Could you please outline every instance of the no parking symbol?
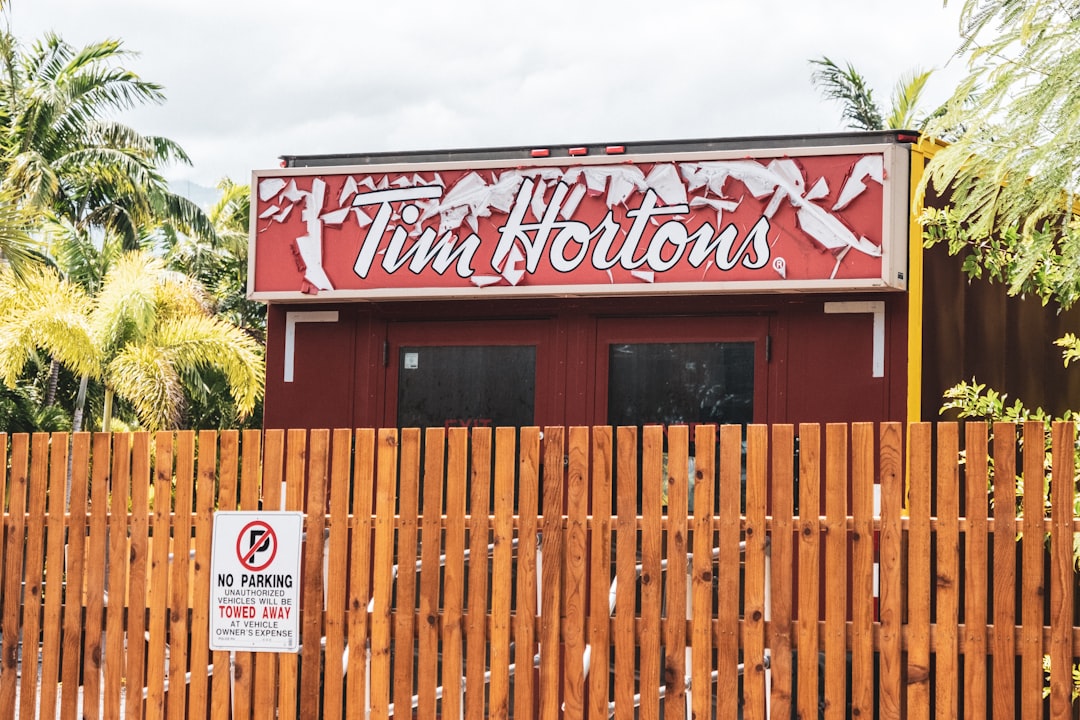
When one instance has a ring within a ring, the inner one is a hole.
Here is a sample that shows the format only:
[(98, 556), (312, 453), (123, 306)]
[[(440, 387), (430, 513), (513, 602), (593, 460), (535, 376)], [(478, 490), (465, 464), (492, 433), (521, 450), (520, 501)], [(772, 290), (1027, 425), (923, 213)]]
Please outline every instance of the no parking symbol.
[(270, 566), (277, 554), (277, 537), (272, 526), (263, 520), (255, 520), (245, 525), (237, 538), (236, 545), (237, 556), (242, 566), (250, 572), (260, 572)]

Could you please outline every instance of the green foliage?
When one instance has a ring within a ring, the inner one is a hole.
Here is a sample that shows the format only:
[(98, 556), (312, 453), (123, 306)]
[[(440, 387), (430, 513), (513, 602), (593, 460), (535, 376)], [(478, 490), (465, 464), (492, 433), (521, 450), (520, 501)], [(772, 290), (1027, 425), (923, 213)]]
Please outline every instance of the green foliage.
[[(1080, 99), (1076, 79), (1080, 74), (1080, 0), (1055, 1), (967, 0), (962, 11), (962, 52), (967, 54), (969, 75), (960, 83), (942, 115), (928, 125), (927, 133), (940, 135), (960, 125), (967, 130), (933, 156), (925, 180), (950, 200), (950, 248), (958, 252), (961, 246), (971, 249), (969, 273), (1007, 282), (1011, 293), (1032, 293), (1068, 308), (1080, 295), (1080, 219), (1075, 194), (1080, 188)], [(941, 235), (927, 234), (930, 241), (941, 239)]]
[(908, 129), (921, 127), (926, 121), (920, 105), (923, 90), (933, 71), (913, 70), (900, 77), (894, 87), (891, 99), (892, 105), (886, 114), (874, 98), (872, 89), (864, 77), (850, 61), (843, 68), (826, 56), (809, 61), (816, 67), (811, 76), (811, 82), (827, 99), (840, 102), (843, 109), (843, 117), (848, 128), (869, 131), (889, 129)]

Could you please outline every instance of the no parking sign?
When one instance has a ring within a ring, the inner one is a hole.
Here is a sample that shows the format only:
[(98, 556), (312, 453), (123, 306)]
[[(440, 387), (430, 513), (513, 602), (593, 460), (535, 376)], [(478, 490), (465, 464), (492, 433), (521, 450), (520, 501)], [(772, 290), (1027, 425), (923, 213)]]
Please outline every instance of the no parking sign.
[(222, 511), (215, 513), (211, 565), (210, 650), (240, 651), (298, 652), (300, 643), (299, 602), (301, 549), (304, 514), (297, 512)]

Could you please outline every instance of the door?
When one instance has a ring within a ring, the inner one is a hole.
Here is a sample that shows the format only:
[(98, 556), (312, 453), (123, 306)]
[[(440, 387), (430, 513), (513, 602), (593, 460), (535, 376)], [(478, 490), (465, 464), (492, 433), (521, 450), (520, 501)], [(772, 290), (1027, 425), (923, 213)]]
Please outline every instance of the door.
[(386, 402), (385, 425), (400, 427), (473, 427), (528, 426), (550, 422), (558, 399), (550, 392), (552, 328), (546, 321), (486, 321), (473, 322), (393, 323), (388, 327)]

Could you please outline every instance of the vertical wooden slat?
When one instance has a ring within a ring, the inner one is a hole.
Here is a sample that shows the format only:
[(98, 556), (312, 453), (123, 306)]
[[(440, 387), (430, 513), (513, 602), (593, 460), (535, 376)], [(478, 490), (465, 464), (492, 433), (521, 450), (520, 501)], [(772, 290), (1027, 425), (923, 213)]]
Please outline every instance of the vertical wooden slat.
[(421, 530), (421, 553), (417, 666), (418, 700), (416, 714), (420, 717), (436, 717), (438, 679), (441, 559), (442, 509), (445, 444), (445, 430), (441, 428), (428, 428), (425, 435), (424, 450), (425, 457)]
[(466, 684), (465, 711), (467, 717), (480, 717), (484, 711), (484, 674), (486, 667), (487, 632), (488, 547), (491, 482), (491, 428), (475, 428), (472, 432), (472, 465), (470, 475), (470, 490), (469, 549), (466, 631)]
[[(462, 712), (463, 644), (462, 630), (465, 576), (464, 564), (466, 499), (468, 492), (468, 431), (464, 428), (449, 428), (448, 435), (446, 501), (446, 524), (444, 586), (443, 653), (442, 684), (443, 691), (442, 716), (449, 719), (460, 717)], [(376, 572), (382, 572), (376, 564)], [(377, 534), (379, 518), (376, 523)]]
[[(494, 498), (494, 512), (492, 577), (497, 579), (492, 586), (490, 660), (491, 676), (488, 718), (503, 720), (510, 717), (510, 662), (511, 638), (510, 623), (513, 585), (505, 580), (513, 577), (513, 547), (514, 482), (516, 462), (516, 430), (504, 427), (496, 430)], [(522, 673), (528, 673), (531, 669), (527, 666), (522, 668)]]
[[(308, 455), (308, 434), (306, 430), (298, 429), (290, 429), (286, 436), (285, 483), (284, 510), (289, 511), (305, 511), (306, 468)], [(300, 673), (300, 658), (298, 654), (288, 653), (280, 655), (278, 666), (278, 716), (279, 720), (292, 720), (297, 717), (297, 699), (299, 695)]]
[[(876, 476), (874, 427), (872, 423), (854, 423), (851, 428), (851, 457), (853, 530), (851, 559), (852, 569), (851, 702), (852, 717), (873, 718), (875, 686), (873, 629), (874, 613), (874, 555), (875, 539), (873, 523), (875, 480)], [(774, 548), (773, 562), (778, 562)]]
[(664, 701), (666, 717), (685, 715), (686, 650), (687, 588), (687, 522), (689, 473), (688, 468), (688, 429), (686, 425), (672, 425), (668, 429), (667, 477), (667, 514), (666, 555), (667, 559), (665, 616), (667, 621), (664, 642), (663, 678), (666, 689)]
[[(210, 679), (209, 624), (210, 564), (212, 545), (213, 514), (217, 492), (216, 482), (218, 451), (216, 431), (204, 430), (198, 433), (197, 442), (198, 447), (197, 476), (195, 487), (195, 516), (194, 520), (195, 548), (194, 565), (192, 575), (192, 603), (190, 633), (190, 654), (191, 678), (187, 703), (189, 712), (193, 716), (200, 713), (208, 716), (210, 708)], [(227, 671), (227, 665), (216, 670), (224, 676)]]
[(791, 716), (792, 690), (792, 611), (794, 594), (792, 572), (793, 559), (794, 467), (794, 437), (793, 426), (784, 424), (772, 426), (772, 471), (771, 490), (773, 525), (770, 540), (771, 561), (770, 574), (771, 587), (769, 629), (769, 645), (771, 649), (772, 684), (771, 689), (771, 710), (774, 717), (787, 718)]
[(713, 652), (712, 648), (713, 586), (714, 578), (712, 552), (714, 545), (713, 511), (714, 507), (716, 426), (703, 424), (695, 428), (694, 500), (692, 529), (691, 644), (692, 650), (691, 689), (692, 714), (699, 718), (711, 717), (712, 694), (711, 677)]
[(397, 555), (396, 564), (398, 568), (393, 648), (393, 698), (396, 714), (412, 712), (414, 641), (416, 613), (415, 601), (416, 597), (417, 521), (420, 477), (420, 431), (416, 428), (407, 428), (400, 431), (400, 475), (398, 487), (398, 519), (396, 527), (397, 543)]
[(329, 430), (317, 429), (309, 432), (305, 529), (306, 536), (303, 561), (302, 622), (302, 647), (300, 655), (300, 692), (299, 713), (302, 718), (320, 717), (322, 663), (321, 642), (323, 637), (324, 559), (326, 515), (326, 488), (328, 476)]
[(104, 597), (105, 591), (106, 553), (102, 551), (108, 547), (108, 490), (111, 455), (111, 433), (94, 433), (92, 440), (93, 449), (92, 454), (93, 460), (90, 496), (89, 560), (86, 566), (86, 591), (85, 636), (83, 667), (83, 715), (88, 718), (100, 718), (101, 674), (104, 649)]
[(881, 530), (879, 543), (880, 601), (880, 717), (884, 720), (902, 717), (902, 639), (903, 603), (901, 550), (902, 546), (901, 527), (902, 504), (904, 493), (902, 426), (897, 423), (885, 423), (880, 426), (879, 471), (881, 490)]
[(527, 427), (520, 430), (518, 473), (518, 544), (516, 608), (514, 632), (515, 640), (514, 708), (516, 716), (529, 716), (536, 703), (533, 661), (536, 651), (537, 585), (537, 542), (540, 452), (540, 432), (538, 427)]
[(337, 429), (333, 431), (331, 448), (330, 513), (330, 525), (327, 579), (327, 604), (325, 616), (326, 660), (324, 671), (323, 704), (323, 718), (330, 720), (340, 720), (344, 698), (344, 668), (342, 660), (345, 648), (345, 630), (344, 626), (348, 560), (348, 499), (350, 484), (352, 445), (351, 433), (348, 429)]
[(716, 717), (722, 720), (735, 719), (740, 700), (738, 672), (739, 654), (740, 573), (742, 436), (740, 426), (726, 425), (720, 428), (720, 448), (718, 496), (719, 508), (717, 523), (718, 556), (717, 575), (717, 618), (714, 644), (717, 649)]
[(959, 639), (958, 635), (959, 609), (959, 514), (959, 447), (958, 426), (954, 423), (938, 424), (937, 443), (937, 483), (936, 487), (938, 527), (936, 535), (937, 568), (936, 573), (936, 626), (937, 648), (935, 656), (936, 666), (936, 709), (939, 717), (957, 717), (959, 710), (958, 684), (960, 677), (958, 658)]
[[(374, 498), (374, 431), (370, 429), (358, 429), (355, 434), (352, 511), (353, 517), (353, 529), (351, 541), (351, 563), (349, 577), (349, 657), (347, 673), (347, 713), (350, 720), (366, 718), (368, 709), (366, 680), (368, 671), (367, 659), (369, 618), (368, 608), (371, 597), (371, 551), (372, 513)], [(443, 451), (441, 447), (437, 451), (440, 461)]]
[(846, 630), (845, 626), (847, 603), (847, 558), (848, 540), (846, 524), (848, 471), (848, 448), (847, 425), (832, 422), (826, 428), (825, 472), (825, 577), (831, 578), (825, 597), (824, 651), (825, 655), (824, 678), (824, 695), (825, 716), (830, 719), (846, 717)]
[[(282, 507), (282, 492), (284, 449), (284, 432), (280, 430), (266, 430), (263, 439), (262, 476), (261, 488), (262, 500), (262, 509), (266, 511), (279, 511)], [(277, 688), (278, 653), (263, 652), (255, 655), (254, 679), (253, 716), (258, 720), (274, 720), (278, 710), (278, 700), (275, 692), (263, 692), (262, 688)], [(299, 608), (292, 608), (291, 612), (299, 612)]]
[(2, 622), (2, 654), (0, 672), (0, 719), (9, 720), (14, 716), (15, 699), (17, 691), (17, 680), (21, 602), (10, 599), (20, 598), (24, 567), (23, 560), (28, 473), (29, 435), (20, 433), (11, 436), (10, 474), (7, 513), (4, 517), (5, 532), (3, 536), (4, 573), (2, 580), (4, 595)]
[(180, 720), (186, 716), (187, 684), (184, 676), (188, 671), (188, 613), (191, 594), (190, 577), (190, 557), (193, 516), (195, 457), (195, 436), (193, 431), (181, 431), (176, 434), (175, 457), (176, 468), (175, 475), (174, 546), (169, 581), (169, 605), (168, 622), (170, 639), (169, 674), (170, 682), (167, 705), (168, 716), (173, 720)]
[[(661, 652), (662, 588), (663, 584), (662, 561), (663, 549), (662, 538), (663, 428), (659, 426), (646, 426), (642, 431), (642, 468), (641, 487), (642, 509), (641, 534), (641, 622), (639, 630), (640, 659), (640, 720), (656, 720), (659, 716), (659, 688), (663, 679), (661, 675)], [(677, 621), (683, 621), (683, 612), (676, 613)]]
[(798, 653), (797, 658), (798, 712), (804, 717), (811, 717), (816, 714), (819, 701), (819, 668), (818, 664), (820, 600), (820, 426), (804, 423), (799, 430), (800, 443), (798, 576), (799, 586), (797, 637)]
[(128, 569), (128, 503), (130, 491), (131, 435), (127, 433), (113, 434), (112, 473), (111, 471), (108, 553), (109, 563), (106, 618), (106, 643), (103, 684), (103, 716), (107, 718), (117, 718), (121, 716), (121, 697), (125, 663), (125, 617)]
[(995, 484), (993, 510), (995, 532), (993, 536), (993, 612), (994, 630), (992, 652), (993, 690), (992, 711), (994, 717), (1013, 717), (1015, 713), (1015, 678), (1016, 656), (1015, 636), (1016, 622), (1015, 594), (1016, 590), (1016, 424), (1000, 422), (993, 425), (994, 465)]
[(391, 688), (391, 617), (393, 590), (392, 566), (393, 560), (395, 500), (397, 485), (398, 435), (395, 429), (381, 429), (378, 436), (378, 445), (374, 552), (374, 605), (371, 620), (370, 696), (371, 700), (371, 717), (380, 720), (388, 716)]
[(626, 708), (633, 706), (636, 646), (635, 635), (635, 601), (637, 582), (636, 566), (637, 542), (637, 505), (638, 472), (637, 465), (638, 432), (636, 427), (618, 427), (617, 432), (616, 553), (616, 595), (613, 627), (615, 660), (614, 679), (614, 706)]
[(764, 645), (766, 602), (765, 589), (766, 561), (766, 530), (768, 451), (768, 434), (765, 425), (751, 425), (747, 427), (746, 482), (746, 522), (744, 528), (746, 551), (744, 563), (745, 580), (744, 601), (744, 692), (745, 696), (744, 717), (764, 719), (767, 699), (764, 677), (765, 649)]
[(150, 562), (149, 531), (150, 527), (149, 494), (151, 483), (151, 438), (149, 432), (138, 432), (133, 434), (132, 447), (131, 488), (130, 560), (128, 586), (127, 659), (125, 685), (127, 695), (126, 716), (132, 720), (142, 717), (142, 703), (133, 700), (141, 698), (146, 684), (146, 636)]
[(166, 610), (168, 599), (168, 564), (173, 463), (173, 432), (159, 432), (154, 435), (155, 445), (153, 476), (153, 509), (151, 517), (151, 539), (148, 576), (149, 582), (147, 595), (149, 607), (147, 633), (148, 639), (146, 717), (155, 719), (165, 717)]
[[(45, 581), (43, 587), (44, 611), (41, 638), (41, 676), (39, 686), (40, 702), (39, 719), (54, 720), (56, 712), (58, 695), (62, 687), (58, 686), (65, 571), (64, 545), (65, 499), (68, 457), (68, 434), (58, 433), (50, 437), (49, 465), (46, 516), (46, 532)], [(34, 636), (30, 636), (30, 643), (24, 635), (24, 660), (32, 656), (25, 652), (37, 650)], [(81, 588), (72, 587), (70, 597), (77, 606)], [(81, 609), (75, 609), (76, 613), (81, 616)]]
[(1073, 562), (1073, 539), (1074, 501), (1077, 490), (1075, 479), (1075, 423), (1069, 422), (1054, 422), (1052, 430), (1052, 473), (1050, 486), (1051, 508), (1050, 575), (1050, 720), (1064, 720), (1072, 716), (1072, 711), (1073, 613), (1077, 579)]
[(565, 717), (574, 719), (584, 717), (584, 678), (586, 571), (586, 535), (588, 456), (588, 428), (578, 426), (569, 429), (567, 477), (567, 525), (565, 539), (565, 566), (563, 586), (564, 656), (563, 708)]
[(909, 426), (908, 505), (909, 518), (907, 592), (907, 627), (908, 647), (906, 673), (908, 717), (914, 720), (929, 717), (930, 703), (930, 576), (931, 450), (931, 427), (924, 422)]
[[(66, 577), (67, 589), (64, 614), (62, 685), (64, 689), (60, 716), (66, 720), (76, 719), (78, 710), (80, 666), (84, 616), (84, 603), (88, 598), (84, 591), (84, 577), (86, 554), (89, 455), (90, 447), (90, 433), (75, 433), (72, 438), (71, 478), (69, 499), (70, 515), (66, 564)], [(91, 561), (100, 565), (100, 558), (95, 555)]]
[(541, 582), (539, 708), (541, 720), (555, 720), (560, 714), (560, 663), (562, 651), (560, 640), (561, 620), (561, 593), (563, 565), (563, 518), (565, 431), (562, 427), (547, 427), (544, 434), (544, 446), (542, 548), (543, 556)]
[[(243, 430), (241, 436), (241, 448), (240, 511), (258, 511), (261, 492), (261, 433), (256, 430)], [(254, 714), (254, 652), (236, 652), (234, 656), (233, 677), (233, 710), (235, 718), (251, 718)]]
[(591, 664), (588, 680), (588, 717), (592, 720), (606, 720), (610, 693), (610, 585), (612, 574), (612, 440), (612, 430), (610, 426), (593, 427), (592, 436), (592, 465), (590, 570), (589, 637)]
[(1046, 495), (1044, 485), (1045, 439), (1046, 427), (1041, 421), (1027, 421), (1023, 427), (1023, 523), (1022, 558), (1023, 576), (1021, 580), (1022, 620), (1021, 652), (1022, 656), (1020, 714), (1024, 717), (1038, 717), (1042, 712), (1043, 704), (1042, 639), (1043, 617), (1043, 602), (1046, 590), (1044, 583), (1044, 524)]
[[(21, 698), (33, 698), (37, 696), (39, 675), (37, 659), (39, 634), (41, 629), (40, 615), (42, 606), (43, 580), (45, 549), (46, 501), (48, 493), (48, 466), (49, 437), (47, 433), (34, 433), (32, 437), (31, 468), (28, 490), (29, 499), (26, 523), (26, 538), (23, 598), (23, 623), (22, 632), (24, 656), (28, 661), (23, 663), (20, 688)], [(35, 703), (27, 701), (20, 704), (20, 717), (25, 720), (36, 717)]]
[(988, 451), (987, 426), (983, 423), (967, 423), (965, 430), (965, 500), (967, 523), (965, 541), (964, 660), (964, 704), (965, 718), (981, 718), (986, 716), (987, 588), (987, 531)]
[[(234, 430), (222, 431), (219, 438), (219, 449), (220, 461), (219, 466), (217, 510), (224, 511), (233, 511), (237, 509), (238, 503), (239, 432)], [(232, 670), (230, 653), (226, 651), (214, 651), (212, 655), (214, 670), (212, 681), (211, 713), (215, 720), (228, 718), (232, 709), (231, 694)], [(209, 553), (206, 557), (206, 564), (209, 569), (210, 559)]]

